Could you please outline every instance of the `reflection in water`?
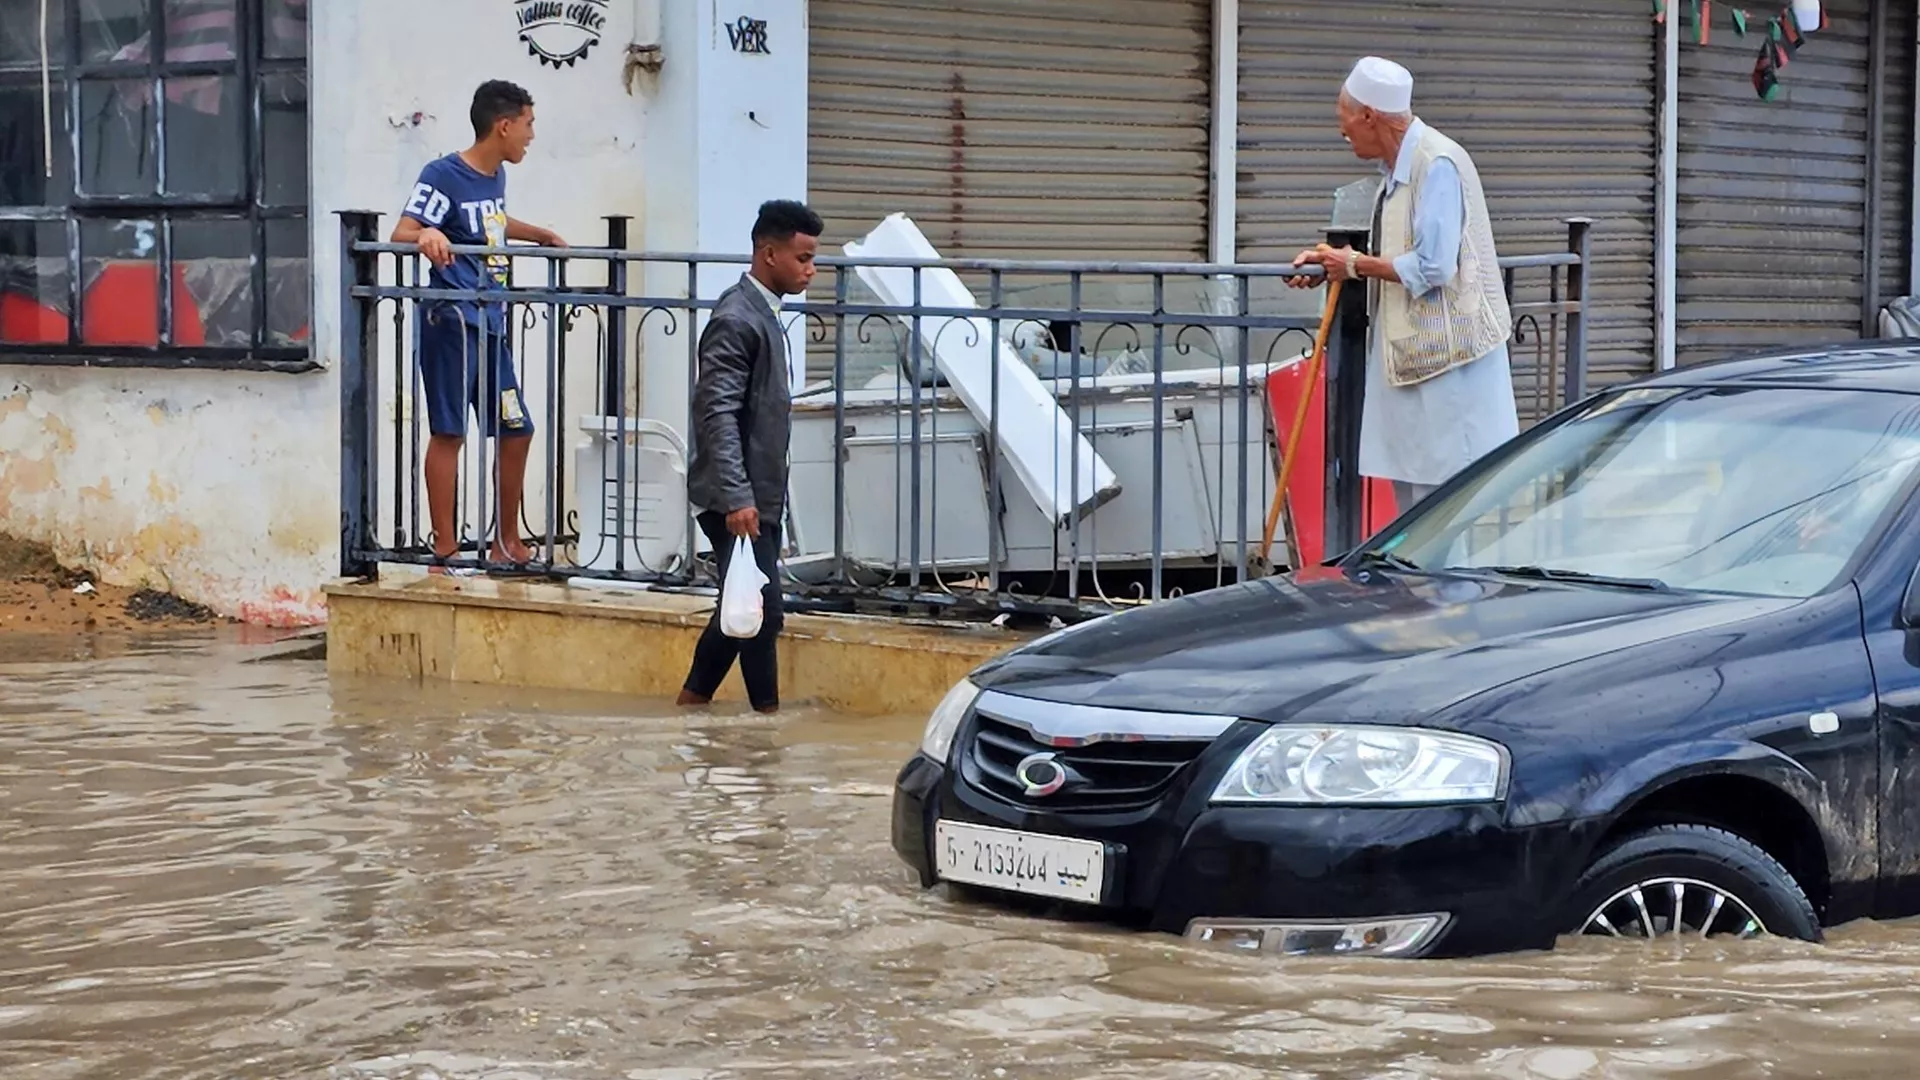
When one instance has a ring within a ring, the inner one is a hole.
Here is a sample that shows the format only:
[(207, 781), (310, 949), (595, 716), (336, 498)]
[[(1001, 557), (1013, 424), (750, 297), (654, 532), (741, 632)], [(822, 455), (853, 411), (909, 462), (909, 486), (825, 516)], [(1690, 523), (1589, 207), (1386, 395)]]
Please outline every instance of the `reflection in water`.
[(0, 662), (0, 1077), (381, 1080), (719, 1080), (736, 1077), (1501, 1078), (1897, 1076), (1920, 1049), (1920, 935), (1911, 926), (1849, 926), (1830, 945), (1570, 942), (1560, 952), (1468, 962), (1280, 962), (1204, 950), (1171, 938), (1032, 919), (961, 904), (912, 886), (887, 847), (887, 785), (918, 724), (846, 720), (826, 714), (678, 716), (663, 705), (548, 693), (327, 680), (317, 663), (242, 664), (257, 651), (204, 643), (79, 662), (58, 655)]

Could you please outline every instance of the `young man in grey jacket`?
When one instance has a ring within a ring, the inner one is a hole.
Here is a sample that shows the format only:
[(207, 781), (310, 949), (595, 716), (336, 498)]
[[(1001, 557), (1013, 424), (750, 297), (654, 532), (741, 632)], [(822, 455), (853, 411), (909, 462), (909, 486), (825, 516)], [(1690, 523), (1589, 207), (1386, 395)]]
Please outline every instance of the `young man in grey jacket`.
[(777, 566), (788, 477), (790, 390), (786, 338), (779, 316), (783, 297), (804, 292), (813, 276), (822, 220), (811, 209), (797, 202), (779, 200), (763, 203), (752, 232), (753, 258), (749, 272), (719, 297), (698, 347), (698, 372), (692, 399), (691, 421), (694, 437), (689, 473), (689, 496), (700, 526), (715, 551), (721, 581), (725, 580), (735, 537), (750, 538), (756, 563), (770, 582), (764, 589), (764, 618), (760, 634), (744, 642), (726, 636), (720, 628), (718, 604), (701, 638), (678, 702), (683, 706), (708, 704), (738, 657), (750, 704), (763, 714), (777, 711), (779, 702), (775, 641), (783, 626), (782, 595)]

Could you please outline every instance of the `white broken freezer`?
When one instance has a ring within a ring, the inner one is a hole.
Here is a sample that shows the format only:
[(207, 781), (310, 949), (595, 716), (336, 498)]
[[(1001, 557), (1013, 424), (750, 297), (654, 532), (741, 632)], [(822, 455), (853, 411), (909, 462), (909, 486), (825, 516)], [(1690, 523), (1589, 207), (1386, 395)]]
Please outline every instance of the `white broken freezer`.
[[(1020, 358), (1010, 340), (998, 341), (998, 438), (1000, 451), (1012, 465), (1016, 478), (1055, 527), (1065, 527), (1076, 513), (1085, 516), (1120, 493), (1119, 479), (1085, 436), (1075, 431), (1071, 420), (1054, 395)], [(930, 357), (984, 431), (993, 430), (995, 349), (993, 323), (979, 316), (959, 320), (971, 325), (972, 333), (954, 333), (943, 317), (933, 333), (922, 333)], [(940, 259), (939, 254), (905, 213), (893, 213), (861, 240), (845, 244), (846, 255), (858, 259)], [(976, 299), (951, 269), (920, 269), (920, 306), (951, 309), (977, 309)], [(909, 307), (915, 298), (914, 268), (858, 266), (857, 275), (887, 306)], [(895, 316), (911, 333), (914, 317), (904, 312)]]

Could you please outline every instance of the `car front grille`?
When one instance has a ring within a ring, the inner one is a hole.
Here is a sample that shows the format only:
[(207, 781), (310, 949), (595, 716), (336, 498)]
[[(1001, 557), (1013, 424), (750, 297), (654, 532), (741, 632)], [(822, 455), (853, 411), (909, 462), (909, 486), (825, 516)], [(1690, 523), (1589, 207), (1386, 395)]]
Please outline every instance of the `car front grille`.
[[(1133, 810), (1148, 807), (1164, 795), (1181, 771), (1197, 759), (1211, 743), (1211, 739), (1139, 739), (1098, 742), (1087, 746), (1055, 747), (1037, 739), (1023, 727), (977, 712), (969, 727), (963, 775), (975, 787), (1009, 803), (1038, 810), (1088, 812)], [(1028, 796), (1025, 784), (1015, 775), (1020, 763), (1033, 754), (1052, 754), (1056, 762), (1068, 769), (1071, 779), (1059, 790), (1046, 795)]]

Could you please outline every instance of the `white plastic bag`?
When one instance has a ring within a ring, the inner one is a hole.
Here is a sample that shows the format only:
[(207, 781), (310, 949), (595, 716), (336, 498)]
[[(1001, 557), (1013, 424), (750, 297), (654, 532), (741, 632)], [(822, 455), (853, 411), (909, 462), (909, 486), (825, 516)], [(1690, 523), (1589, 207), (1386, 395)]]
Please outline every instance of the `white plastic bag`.
[(720, 603), (720, 626), (726, 636), (737, 639), (750, 639), (756, 637), (762, 628), (764, 613), (762, 590), (770, 581), (756, 564), (751, 543), (744, 537), (736, 537), (726, 576), (722, 584)]

